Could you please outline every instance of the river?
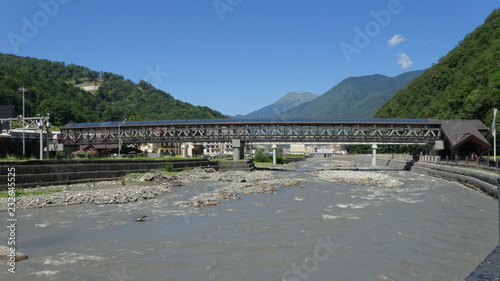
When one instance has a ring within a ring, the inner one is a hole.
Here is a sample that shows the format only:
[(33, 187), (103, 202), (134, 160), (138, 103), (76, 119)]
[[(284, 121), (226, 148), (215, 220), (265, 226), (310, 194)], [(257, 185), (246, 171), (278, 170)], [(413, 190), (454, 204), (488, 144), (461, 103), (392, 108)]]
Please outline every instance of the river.
[[(196, 208), (188, 208), (175, 205), (176, 201), (185, 200), (206, 190), (226, 186), (224, 182), (194, 182), (154, 199), (121, 205), (81, 205), (24, 210), (18, 210), (16, 214), (18, 219), (16, 232), (17, 250), (30, 255), (28, 260), (17, 263), (15, 274), (8, 272), (8, 265), (3, 266), (2, 280), (263, 280), (463, 280), (498, 243), (498, 211), (496, 199), (457, 183), (411, 172), (381, 168), (370, 171), (398, 179), (404, 186), (390, 188), (369, 184), (357, 184), (329, 181), (311, 172), (346, 164), (332, 159), (314, 159), (300, 162), (297, 169), (290, 171), (273, 171), (276, 178), (295, 179), (300, 181), (303, 188), (280, 187), (275, 194), (258, 194), (242, 195), (240, 200), (228, 200), (216, 206)], [(8, 230), (4, 227), (0, 232), (0, 244), (7, 245)], [(353, 158), (357, 166), (369, 165), (369, 159)], [(132, 221), (143, 215), (148, 215), (145, 222)], [(7, 226), (7, 213), (2, 212), (0, 218)], [(359, 168), (347, 164), (354, 173)]]

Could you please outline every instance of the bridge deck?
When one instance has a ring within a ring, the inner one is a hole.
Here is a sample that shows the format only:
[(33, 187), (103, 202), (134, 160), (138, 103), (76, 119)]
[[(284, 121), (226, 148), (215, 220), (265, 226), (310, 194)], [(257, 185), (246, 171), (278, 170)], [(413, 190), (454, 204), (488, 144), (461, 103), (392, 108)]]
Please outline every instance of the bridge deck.
[(64, 135), (64, 143), (72, 144), (136, 143), (173, 142), (224, 142), (238, 139), (242, 141), (261, 142), (329, 142), (352, 143), (416, 143), (421, 144), (432, 143), (441, 138), (441, 123), (435, 119), (272, 119), (213, 119), (191, 120), (160, 120), (69, 124), (61, 128)]

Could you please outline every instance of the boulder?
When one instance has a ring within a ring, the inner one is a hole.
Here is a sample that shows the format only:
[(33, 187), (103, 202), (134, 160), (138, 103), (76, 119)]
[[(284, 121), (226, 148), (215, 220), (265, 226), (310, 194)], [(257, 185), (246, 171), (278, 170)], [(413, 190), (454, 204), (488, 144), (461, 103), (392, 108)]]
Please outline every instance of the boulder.
[[(11, 257), (8, 255), (11, 255), (10, 247), (4, 246), (0, 246), (0, 261), (9, 262)], [(25, 260), (29, 257), (25, 254), (20, 252), (15, 251), (15, 260), (16, 262), (24, 260)]]
[(138, 181), (152, 181), (157, 182), (168, 181), (172, 181), (177, 180), (177, 177), (172, 175), (167, 175), (163, 173), (159, 172), (153, 172), (146, 174), (139, 178)]

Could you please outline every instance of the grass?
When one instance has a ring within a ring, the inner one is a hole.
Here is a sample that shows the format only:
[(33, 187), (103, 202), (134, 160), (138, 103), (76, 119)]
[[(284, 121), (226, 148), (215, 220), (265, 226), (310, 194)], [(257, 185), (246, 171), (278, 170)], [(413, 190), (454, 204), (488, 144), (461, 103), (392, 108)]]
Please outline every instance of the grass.
[(39, 160), (39, 158), (35, 157), (31, 157), (27, 158), (19, 157), (10, 155), (5, 157), (0, 158), (0, 161), (18, 161), (35, 160)]
[(254, 162), (255, 165), (264, 166), (269, 166), (276, 165), (272, 163), (272, 161), (270, 162)]
[[(62, 189), (55, 189), (43, 191), (37, 191), (27, 192), (23, 191), (26, 189), (16, 189), (15, 194), (16, 197), (26, 196), (37, 195), (44, 195), (51, 194), (53, 193), (62, 191)], [(2, 197), (6, 198), (10, 197), (7, 191), (0, 191), (0, 197)]]

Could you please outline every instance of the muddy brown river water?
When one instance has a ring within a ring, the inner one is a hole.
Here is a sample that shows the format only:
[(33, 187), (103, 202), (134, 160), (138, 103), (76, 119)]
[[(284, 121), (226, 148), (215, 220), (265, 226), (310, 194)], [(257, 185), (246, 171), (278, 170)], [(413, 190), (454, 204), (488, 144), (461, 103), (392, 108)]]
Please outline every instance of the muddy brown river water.
[[(295, 171), (273, 171), (274, 178), (295, 179), (301, 182), (302, 188), (278, 187), (274, 194), (247, 194), (236, 200), (230, 199), (215, 206), (197, 208), (181, 206), (174, 203), (229, 184), (218, 181), (200, 181), (177, 187), (175, 191), (150, 200), (119, 205), (78, 205), (16, 211), (18, 219), (16, 233), (18, 250), (29, 255), (29, 259), (17, 264), (15, 274), (9, 273), (7, 264), (2, 269), (0, 280), (295, 280), (463, 280), (498, 243), (498, 212), (496, 199), (456, 183), (407, 171), (376, 169), (369, 172), (378, 173), (400, 182), (404, 185), (390, 188), (379, 185), (336, 182), (312, 172), (328, 169), (336, 161), (329, 159), (314, 159), (301, 162)], [(4, 227), (0, 232), (0, 244), (7, 244), (8, 230)], [(7, 223), (7, 212), (1, 212), (0, 221)], [(148, 215), (144, 222), (132, 221), (143, 215)], [(370, 165), (367, 160), (356, 165)]]

